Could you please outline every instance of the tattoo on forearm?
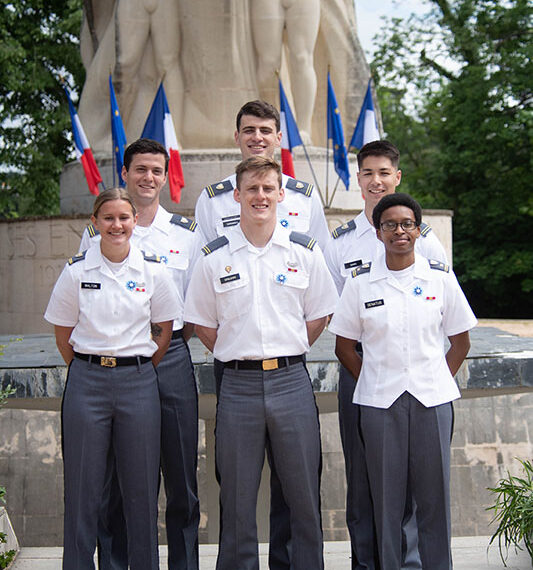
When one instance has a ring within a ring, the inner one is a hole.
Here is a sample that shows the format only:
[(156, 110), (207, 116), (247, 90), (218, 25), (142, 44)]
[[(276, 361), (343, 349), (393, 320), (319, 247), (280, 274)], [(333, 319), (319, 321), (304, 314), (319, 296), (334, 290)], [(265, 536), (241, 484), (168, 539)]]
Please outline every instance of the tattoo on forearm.
[(151, 331), (152, 337), (157, 337), (161, 336), (162, 331), (162, 327), (156, 324), (152, 323), (151, 324)]

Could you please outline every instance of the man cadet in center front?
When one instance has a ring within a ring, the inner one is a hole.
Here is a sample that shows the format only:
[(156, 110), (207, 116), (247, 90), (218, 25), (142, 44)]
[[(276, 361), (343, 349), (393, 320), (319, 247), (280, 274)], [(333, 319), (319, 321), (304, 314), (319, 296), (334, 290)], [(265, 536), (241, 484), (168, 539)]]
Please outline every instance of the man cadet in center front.
[[(280, 225), (291, 230), (306, 233), (314, 237), (323, 250), (330, 240), (330, 236), (320, 197), (313, 185), (282, 174), (282, 187), (284, 191), (284, 199), (277, 207), (277, 217)], [(234, 138), (244, 160), (253, 156), (262, 156), (272, 159), (281, 142), (280, 117), (276, 108), (265, 101), (257, 100), (244, 103), (236, 117), (236, 128)], [(209, 242), (239, 224), (239, 204), (232, 198), (237, 176), (234, 173), (226, 179), (209, 185), (202, 191), (197, 201), (195, 212), (195, 218)], [(290, 538), (289, 513), (281, 491), (275, 468), (271, 464), (271, 497), (269, 566), (271, 570), (290, 570)], [(217, 393), (220, 385), (221, 367), (215, 360), (215, 375), (217, 379)]]
[(320, 479), (321, 451), (318, 415), (311, 383), (303, 358), (323, 329), (336, 304), (337, 294), (321, 252), (314, 239), (304, 234), (289, 231), (277, 222), (277, 206), (284, 198), (279, 165), (268, 157), (251, 157), (237, 165), (234, 198), (240, 206), (240, 223), (203, 248), (205, 256), (198, 261), (192, 275), (183, 318), (195, 324), (195, 331), (205, 345), (224, 366), (217, 407), (216, 430), (216, 463), (220, 480), (221, 528), (217, 570), (257, 570), (259, 566), (256, 519), (257, 494), (267, 445), (271, 447), (271, 460), (277, 472), (290, 515), (291, 551), (291, 570), (323, 570), (323, 545), (320, 509)]

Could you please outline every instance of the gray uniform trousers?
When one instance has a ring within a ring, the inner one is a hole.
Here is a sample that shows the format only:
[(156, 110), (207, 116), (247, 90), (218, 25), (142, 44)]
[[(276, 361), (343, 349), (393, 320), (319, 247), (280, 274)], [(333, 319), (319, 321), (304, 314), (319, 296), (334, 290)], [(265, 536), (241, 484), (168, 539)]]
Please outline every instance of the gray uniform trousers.
[(448, 570), (452, 569), (451, 552), (451, 524), (449, 490), (450, 468), (450, 444), (453, 416), (453, 408), (451, 403), (427, 408), (406, 391), (389, 409), (360, 406), (361, 426), (373, 503), (381, 568), (385, 570), (401, 568), (402, 551), (402, 523), (409, 489), (417, 506), (418, 539), (422, 568), (426, 570)]
[(299, 363), (272, 371), (238, 370), (225, 367), (217, 408), (216, 435), (216, 460), (221, 486), (221, 531), (217, 570), (259, 570), (256, 518), (257, 496), (266, 447), (270, 443), (272, 456), (290, 512), (291, 542), (291, 568), (295, 570), (323, 570), (323, 541), (321, 525), (320, 500), (321, 447), (318, 414), (309, 376), (304, 364)]
[(131, 570), (158, 570), (157, 513), (158, 476), (160, 457), (160, 408), (156, 374), (151, 362), (137, 365), (108, 368), (75, 358), (70, 365), (62, 406), (62, 424), (65, 490), (64, 541), (63, 570), (94, 570), (93, 558), (96, 545), (98, 518), (110, 447), (113, 449), (128, 531), (128, 553)]
[[(198, 539), (198, 529), (200, 516), (197, 483), (198, 413), (198, 399), (193, 367), (187, 343), (181, 338), (174, 338), (157, 368), (158, 382), (161, 404), (161, 464), (167, 501), (165, 515), (168, 550), (168, 570), (197, 570), (199, 566)], [(120, 494), (116, 484), (115, 470), (111, 461), (104, 495), (107, 499), (108, 507), (102, 509), (99, 524), (99, 566), (101, 570), (127, 570), (126, 532)]]

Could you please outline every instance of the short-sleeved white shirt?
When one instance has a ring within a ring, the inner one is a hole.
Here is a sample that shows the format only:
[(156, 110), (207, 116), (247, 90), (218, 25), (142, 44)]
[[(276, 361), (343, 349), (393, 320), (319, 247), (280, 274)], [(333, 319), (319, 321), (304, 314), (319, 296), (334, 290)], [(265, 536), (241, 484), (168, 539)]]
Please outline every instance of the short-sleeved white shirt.
[[(282, 178), (282, 186), (285, 190), (285, 196), (283, 201), (276, 206), (279, 224), (290, 230), (308, 234), (317, 240), (322, 250), (330, 240), (330, 234), (318, 191), (314, 187), (310, 196), (295, 190), (287, 189), (287, 181), (294, 180), (283, 173)], [(226, 233), (227, 229), (235, 226), (239, 223), (240, 215), (240, 205), (234, 199), (232, 189), (212, 197), (205, 188), (200, 194), (197, 201), (195, 211), (195, 218), (209, 242)], [(223, 180), (231, 182), (234, 189), (236, 185), (236, 175), (234, 174)]]
[[(193, 225), (191, 230), (186, 227), (171, 222), (172, 215), (160, 205), (151, 225), (147, 227), (135, 226), (130, 242), (146, 253), (157, 255), (169, 270), (172, 281), (182, 298), (184, 298), (194, 265), (200, 253), (201, 248), (205, 243), (205, 238), (198, 226)], [(101, 235), (90, 236), (86, 227), (82, 237), (80, 251), (83, 251), (95, 243), (99, 243)], [(177, 330), (183, 328), (183, 316), (181, 312), (173, 324), (173, 329)]]
[(446, 338), (472, 329), (477, 321), (453, 273), (431, 268), (428, 259), (416, 254), (412, 282), (407, 287), (401, 286), (387, 267), (384, 254), (373, 261), (369, 272), (363, 273), (347, 280), (340, 300), (329, 327), (331, 333), (362, 342), (364, 355), (362, 367), (353, 398), (353, 403), (381, 408), (389, 408), (406, 390), (428, 408), (460, 398), (460, 393), (446, 363), (444, 343)]
[(214, 348), (214, 357), (222, 361), (250, 359), (258, 360), (303, 354), (309, 350), (306, 321), (311, 321), (331, 314), (337, 301), (336, 290), (318, 245), (311, 250), (289, 239), (290, 232), (278, 224), (270, 241), (261, 251), (251, 245), (246, 239), (239, 225), (226, 232), (229, 243), (198, 260), (193, 273), (185, 304), (185, 320), (204, 326), (218, 329), (217, 338)]
[[(340, 235), (335, 239), (330, 240), (324, 252), (326, 262), (335, 282), (339, 294), (341, 293), (346, 279), (356, 266), (373, 260), (384, 253), (384, 244), (377, 238), (375, 228), (371, 225), (363, 211), (354, 219), (355, 228)], [(448, 262), (445, 250), (433, 231), (429, 231), (425, 236), (420, 236), (415, 242), (415, 251), (425, 257), (446, 263)]]
[(150, 324), (172, 320), (183, 311), (183, 298), (172, 284), (168, 273), (161, 263), (146, 261), (141, 250), (132, 245), (126, 261), (117, 273), (113, 272), (105, 262), (98, 243), (87, 250), (83, 259), (66, 265), (56, 283), (44, 316), (46, 320), (55, 325), (74, 328), (70, 340), (75, 351), (87, 354), (118, 356), (144, 356), (151, 357), (158, 347), (151, 338)]

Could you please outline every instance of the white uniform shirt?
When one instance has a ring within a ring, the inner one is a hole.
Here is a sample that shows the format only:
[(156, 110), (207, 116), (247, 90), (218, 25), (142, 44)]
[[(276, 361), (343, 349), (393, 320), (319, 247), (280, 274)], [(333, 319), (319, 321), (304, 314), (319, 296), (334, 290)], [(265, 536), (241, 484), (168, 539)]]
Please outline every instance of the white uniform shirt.
[(277, 224), (270, 242), (260, 250), (251, 245), (246, 239), (239, 226), (226, 233), (229, 243), (198, 260), (194, 270), (185, 305), (185, 321), (219, 330), (214, 349), (214, 357), (222, 361), (250, 359), (258, 360), (303, 354), (309, 350), (306, 322), (332, 314), (338, 297), (318, 245), (312, 250), (289, 240), (290, 232)]
[[(147, 227), (135, 226), (130, 242), (146, 253), (157, 255), (170, 271), (171, 278), (181, 298), (185, 297), (186, 290), (192, 274), (192, 268), (200, 253), (201, 248), (206, 241), (198, 226), (194, 226), (192, 231), (170, 221), (173, 215), (160, 206), (151, 225)], [(79, 251), (83, 251), (100, 240), (100, 235), (90, 236), (87, 227), (83, 234)], [(183, 316), (181, 312), (173, 325), (174, 331), (183, 328)]]
[[(357, 266), (375, 259), (384, 253), (384, 244), (377, 238), (375, 228), (371, 225), (363, 211), (354, 220), (356, 228), (340, 235), (335, 239), (331, 239), (324, 252), (326, 262), (335, 282), (339, 294), (341, 294), (346, 278), (350, 276), (353, 269)], [(448, 262), (445, 250), (434, 233), (430, 230), (425, 237), (421, 236), (416, 240), (415, 251), (425, 257), (446, 263)]]
[[(310, 197), (295, 190), (286, 189), (287, 182), (294, 179), (282, 174), (282, 186), (285, 190), (285, 196), (283, 201), (277, 205), (278, 220), (282, 226), (290, 230), (308, 234), (315, 238), (322, 249), (330, 240), (330, 235), (319, 194), (314, 187)], [(235, 201), (233, 195), (233, 189), (210, 197), (207, 189), (203, 189), (197, 201), (195, 211), (195, 218), (209, 242), (226, 233), (227, 229), (238, 225), (240, 217), (240, 204)], [(223, 181), (230, 181), (234, 189), (236, 185), (236, 175), (234, 174)]]
[(353, 398), (353, 403), (380, 408), (389, 408), (406, 390), (426, 407), (442, 404), (460, 397), (460, 393), (446, 363), (444, 348), (445, 337), (456, 335), (475, 327), (476, 319), (453, 273), (431, 268), (428, 259), (416, 254), (412, 283), (406, 287), (402, 287), (387, 268), (384, 254), (373, 261), (369, 272), (363, 273), (347, 280), (339, 303), (329, 327), (331, 333), (362, 342), (364, 355), (362, 367)]
[(74, 328), (69, 342), (78, 353), (115, 356), (152, 356), (157, 349), (156, 343), (151, 339), (150, 324), (172, 320), (183, 311), (183, 299), (171, 282), (168, 273), (161, 263), (146, 261), (141, 251), (132, 245), (124, 266), (115, 274), (107, 265), (101, 253), (99, 243), (86, 250), (85, 258), (65, 266), (54, 288), (44, 316), (46, 320), (55, 325)]

